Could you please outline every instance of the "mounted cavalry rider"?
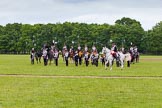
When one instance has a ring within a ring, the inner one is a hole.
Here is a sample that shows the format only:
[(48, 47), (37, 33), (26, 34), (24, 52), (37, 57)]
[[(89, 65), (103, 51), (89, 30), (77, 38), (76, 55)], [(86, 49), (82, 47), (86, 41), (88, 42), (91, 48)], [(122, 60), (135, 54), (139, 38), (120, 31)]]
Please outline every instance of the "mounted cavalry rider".
[(54, 39), (51, 46), (52, 51), (53, 49), (54, 51), (56, 47), (55, 46)]
[(84, 60), (87, 67), (89, 64), (90, 53), (89, 53), (87, 45), (85, 45), (84, 50)]
[(91, 58), (90, 56), (92, 65), (96, 65), (97, 68), (98, 64), (99, 55), (97, 51), (98, 50), (94, 50), (91, 54)]
[(69, 51), (71, 54), (73, 52), (74, 54), (74, 49), (72, 45)]
[(73, 47), (72, 45), (69, 51), (71, 58), (73, 58), (75, 52)]
[(75, 62), (74, 61), (74, 56), (75, 52), (73, 47), (72, 45), (69, 51), (69, 55), (71, 63)]
[(82, 60), (83, 52), (82, 52), (80, 44), (79, 43), (78, 48), (79, 60), (79, 65), (83, 64), (82, 63)]
[(118, 56), (117, 54), (117, 50), (118, 52), (116, 44), (113, 42), (112, 44), (111, 53), (116, 60)]
[(92, 54), (96, 59), (98, 57), (98, 53), (96, 48), (93, 44), (92, 49)]
[(34, 48), (32, 48), (30, 57), (31, 59), (31, 64), (34, 64), (34, 60), (35, 54)]
[(138, 49), (136, 45), (134, 48), (134, 52), (137, 53), (138, 51)]
[(42, 55), (44, 62), (44, 66), (46, 66), (48, 62), (48, 59), (47, 48), (43, 48), (43, 55)]
[(91, 60), (92, 65), (94, 65), (98, 66), (98, 63), (99, 55), (95, 46), (93, 44), (92, 49), (91, 58), (90, 56)]
[(63, 62), (65, 59), (64, 60), (65, 50), (67, 50), (67, 47), (65, 43), (64, 44), (64, 45), (62, 49), (62, 52)]
[[(104, 65), (105, 65), (106, 58), (106, 54), (104, 52), (103, 54), (103, 50), (100, 57), (100, 60), (103, 66)], [(106, 48), (106, 46), (102, 46), (104, 47), (101, 49), (105, 50)]]
[(95, 46), (94, 44), (92, 47), (92, 52), (97, 51), (96, 47)]
[(88, 52), (88, 48), (86, 44), (84, 50), (86, 52)]
[(65, 49), (64, 60), (65, 58), (66, 66), (68, 66), (68, 63), (69, 53), (67, 49)]
[(59, 53), (58, 49), (55, 49), (54, 52), (54, 58), (56, 66), (58, 66), (58, 63)]
[(78, 47), (78, 51), (81, 51), (81, 47), (79, 43)]
[(130, 50), (129, 50), (131, 54), (132, 56), (134, 52), (134, 49), (132, 45), (131, 44)]
[(65, 45), (64, 43), (63, 50), (67, 50), (67, 48), (66, 43)]
[(77, 50), (76, 52), (75, 50), (74, 56), (75, 66), (78, 66), (79, 55)]

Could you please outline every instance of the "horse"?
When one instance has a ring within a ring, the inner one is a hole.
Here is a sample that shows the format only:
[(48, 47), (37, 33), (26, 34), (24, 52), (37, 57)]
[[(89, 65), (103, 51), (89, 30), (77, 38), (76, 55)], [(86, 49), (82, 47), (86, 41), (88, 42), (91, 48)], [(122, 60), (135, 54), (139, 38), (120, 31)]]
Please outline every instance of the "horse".
[(111, 55), (111, 50), (105, 47), (102, 49), (102, 54), (105, 54), (105, 61), (106, 59), (105, 65), (105, 69), (107, 69), (107, 65), (109, 62), (110, 70), (112, 70), (112, 67), (114, 58), (112, 54)]
[(119, 62), (119, 66), (121, 67), (122, 70), (124, 66), (124, 62), (125, 56), (122, 51), (118, 51), (117, 53), (119, 56), (118, 55), (119, 60), (118, 58)]
[[(109, 62), (110, 70), (112, 70), (113, 62), (115, 58), (112, 54), (110, 49), (109, 49), (105, 47), (102, 49), (102, 54), (105, 54), (105, 58), (106, 60), (105, 65), (105, 69), (107, 69), (107, 65)], [(121, 68), (122, 70), (124, 66), (124, 62), (125, 56), (122, 52), (117, 52), (118, 57), (117, 55), (117, 61), (118, 61)]]
[(62, 53), (61, 51), (62, 55), (63, 61), (65, 61), (64, 57), (65, 55), (65, 49), (62, 49)]
[(135, 52), (135, 60), (137, 64), (139, 62), (139, 58), (140, 56), (139, 52)]
[(84, 61), (87, 67), (89, 64), (90, 53), (88, 51), (84, 51), (84, 55), (83, 53), (84, 57)]
[(139, 62), (139, 52), (132, 51), (134, 52), (130, 52), (131, 56), (132, 60), (131, 58), (131, 63), (133, 63), (133, 65), (136, 61), (136, 63)]
[(134, 65), (135, 61), (134, 63), (135, 59), (135, 55), (134, 51), (130, 51), (131, 57), (131, 63), (133, 63)]
[(69, 55), (71, 63), (74, 63), (74, 51), (72, 49), (70, 52), (69, 50)]
[(49, 65), (51, 65), (51, 61), (55, 60), (54, 59), (54, 52), (52, 48), (48, 53)]
[(83, 54), (82, 50), (78, 50), (79, 60), (79, 65), (83, 64), (82, 63), (82, 60)]
[(130, 67), (131, 57), (131, 55), (128, 51), (125, 55), (125, 60), (127, 63), (127, 67)]
[(100, 59), (101, 64), (102, 62), (102, 66), (105, 65), (105, 54), (101, 54)]
[(35, 54), (35, 58), (37, 62), (38, 63), (36, 64), (41, 63), (42, 52), (41, 51), (37, 51)]
[(42, 56), (44, 61), (44, 66), (47, 66), (48, 62), (48, 53), (45, 47), (43, 50)]
[(32, 64), (34, 64), (34, 55), (35, 55), (33, 51), (30, 55), (31, 63)]
[(92, 63), (92, 65), (96, 65), (94, 66), (98, 67), (98, 63), (99, 55), (97, 52), (92, 52), (91, 54), (91, 58), (90, 56)]
[(54, 57), (55, 65), (58, 66), (58, 61), (59, 55), (59, 51), (55, 49), (54, 53)]

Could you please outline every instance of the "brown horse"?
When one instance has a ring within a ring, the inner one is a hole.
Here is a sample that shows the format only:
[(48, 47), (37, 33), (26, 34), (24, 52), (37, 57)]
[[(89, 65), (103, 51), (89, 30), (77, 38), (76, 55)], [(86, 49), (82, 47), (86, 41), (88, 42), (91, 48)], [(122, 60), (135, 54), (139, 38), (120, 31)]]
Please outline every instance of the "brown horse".
[(79, 65), (83, 64), (82, 63), (82, 60), (83, 54), (82, 50), (80, 50), (78, 51), (79, 59)]
[(37, 51), (35, 54), (35, 58), (37, 62), (38, 63), (36, 64), (41, 63), (42, 51)]
[(71, 63), (74, 63), (74, 51), (70, 51), (69, 53), (70, 57), (69, 55)]
[(65, 61), (64, 57), (65, 53), (65, 49), (63, 49), (61, 53), (62, 53), (63, 62), (64, 61)]
[(48, 53), (49, 65), (51, 65), (51, 62), (54, 61), (54, 52), (52, 48)]

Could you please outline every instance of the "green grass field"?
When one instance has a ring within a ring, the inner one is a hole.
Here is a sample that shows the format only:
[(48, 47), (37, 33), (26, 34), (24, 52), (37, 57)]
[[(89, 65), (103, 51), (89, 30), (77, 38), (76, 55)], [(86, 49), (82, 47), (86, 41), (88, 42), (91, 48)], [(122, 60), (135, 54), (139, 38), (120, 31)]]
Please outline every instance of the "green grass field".
[(121, 72), (120, 68), (117, 68), (114, 64), (112, 72), (111, 72), (108, 67), (108, 70), (105, 70), (104, 65), (103, 67), (100, 62), (99, 67), (97, 67), (90, 65), (87, 67), (84, 65), (76, 67), (74, 64), (69, 64), (68, 68), (67, 66), (66, 68), (64, 61), (63, 63), (62, 58), (60, 58), (59, 65), (57, 68), (54, 64), (46, 66), (43, 66), (43, 59), (41, 64), (37, 64), (31, 65), (30, 62), (29, 55), (0, 55), (0, 74), (23, 74), (42, 75), (62, 75), (87, 76), (87, 75), (90, 76), (162, 76), (162, 56), (142, 56), (140, 62), (141, 63), (132, 64), (130, 68), (127, 68), (125, 63), (124, 71), (123, 69)]
[[(71, 63), (67, 68), (61, 59), (59, 62), (59, 66), (57, 67), (53, 64), (49, 66), (43, 66), (43, 64), (37, 64), (31, 65), (30, 62), (29, 55), (0, 55), (0, 74), (5, 76), (0, 76), (0, 108), (161, 108), (162, 106), (162, 56), (141, 56), (140, 63), (132, 64), (130, 68), (124, 67), (124, 71), (119, 69), (114, 66), (112, 71), (106, 70), (99, 63), (99, 67), (91, 66), (87, 67), (84, 65), (76, 67)], [(54, 78), (50, 77), (33, 77), (35, 76), (43, 76), (41, 75), (52, 76), (112, 76), (130, 76), (133, 78), (76, 78), (60, 77)], [(131, 76), (147, 76), (148, 78), (134, 78)], [(18, 75), (20, 74), (25, 76), (7, 76), (13, 74)], [(27, 77), (24, 75), (29, 75), (34, 76), (32, 77)], [(150, 76), (154, 78), (149, 78)]]

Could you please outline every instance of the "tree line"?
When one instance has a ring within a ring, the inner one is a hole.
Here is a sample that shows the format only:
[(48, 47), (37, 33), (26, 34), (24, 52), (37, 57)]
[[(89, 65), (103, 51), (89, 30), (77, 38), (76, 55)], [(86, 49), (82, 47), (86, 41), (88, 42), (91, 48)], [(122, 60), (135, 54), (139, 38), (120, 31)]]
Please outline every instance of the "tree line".
[(104, 46), (110, 47), (111, 46), (111, 42), (115, 42), (117, 44), (118, 48), (124, 47), (125, 49), (129, 49), (130, 45), (132, 44), (138, 47), (139, 52), (146, 54), (155, 54), (157, 55), (162, 54), (162, 22), (157, 23), (151, 30), (145, 31), (142, 27), (139, 21), (137, 21), (134, 19), (123, 17), (122, 19), (116, 20), (116, 21), (114, 25), (104, 24), (96, 24), (76, 23), (66, 22), (62, 23), (50, 24), (52, 23), (44, 24), (33, 24), (35, 25), (27, 24), (15, 23), (11, 24), (7, 24), (4, 26), (0, 25), (0, 53), (14, 53), (16, 54), (29, 53), (31, 49), (33, 47), (37, 50), (41, 49), (45, 43), (46, 44), (51, 45), (52, 42), (55, 41), (56, 45), (59, 49), (63, 49), (62, 48), (65, 43), (69, 48), (72, 44), (75, 47), (77, 47), (79, 43), (83, 48), (85, 44), (91, 48), (94, 44), (100, 51), (103, 45)]

